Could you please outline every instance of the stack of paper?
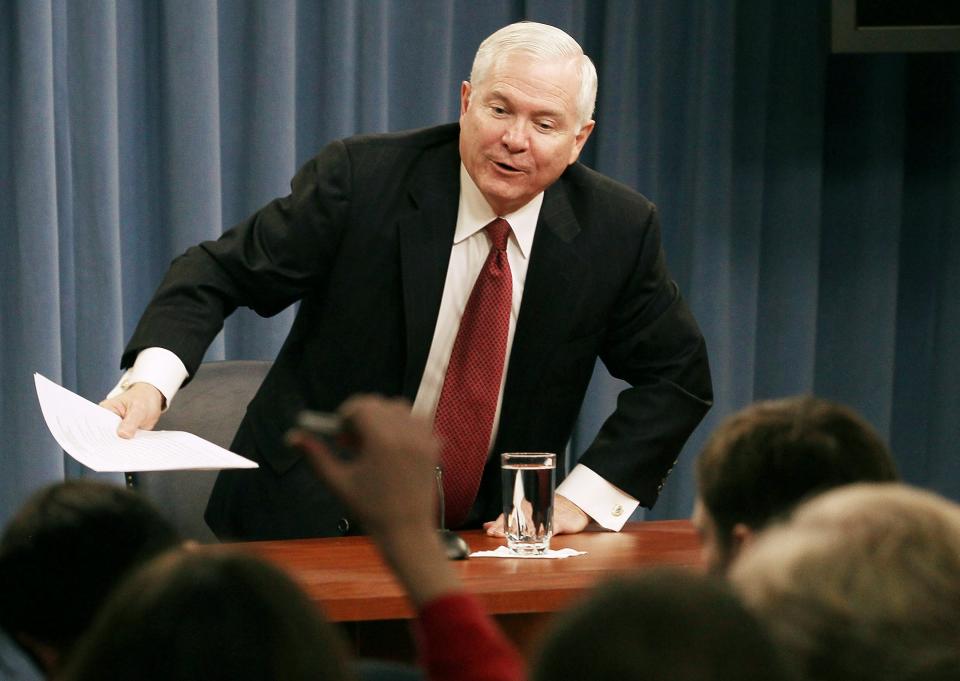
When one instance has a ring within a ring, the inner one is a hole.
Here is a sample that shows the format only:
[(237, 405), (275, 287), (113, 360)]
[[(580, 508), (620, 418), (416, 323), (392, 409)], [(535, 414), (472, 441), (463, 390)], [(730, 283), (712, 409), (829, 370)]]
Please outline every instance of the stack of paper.
[(256, 463), (189, 433), (176, 431), (138, 431), (133, 439), (122, 439), (116, 433), (121, 417), (60, 386), (39, 374), (33, 374), (42, 412), (50, 432), (64, 451), (82, 464), (98, 472), (123, 472), (244, 468), (257, 468)]

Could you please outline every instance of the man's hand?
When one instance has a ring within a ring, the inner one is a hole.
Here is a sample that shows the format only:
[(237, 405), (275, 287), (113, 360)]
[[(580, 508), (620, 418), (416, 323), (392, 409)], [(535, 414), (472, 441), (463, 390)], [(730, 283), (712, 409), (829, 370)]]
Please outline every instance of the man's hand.
[[(590, 519), (588, 515), (566, 497), (556, 494), (554, 500), (553, 533), (557, 535), (562, 534), (575, 534), (583, 531), (588, 524)], [(483, 528), (489, 536), (504, 537), (504, 519), (502, 514), (494, 521), (484, 523)]]
[(122, 438), (129, 439), (134, 437), (138, 429), (151, 430), (156, 424), (161, 414), (165, 399), (160, 391), (152, 385), (147, 383), (136, 383), (116, 397), (100, 402), (100, 406), (112, 411), (120, 416), (122, 420), (116, 433)]

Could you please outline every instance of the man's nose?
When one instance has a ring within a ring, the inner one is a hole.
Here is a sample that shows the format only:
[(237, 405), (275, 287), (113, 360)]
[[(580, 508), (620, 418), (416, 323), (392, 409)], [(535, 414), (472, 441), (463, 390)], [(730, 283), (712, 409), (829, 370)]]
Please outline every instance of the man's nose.
[(529, 146), (529, 139), (526, 130), (522, 121), (516, 120), (509, 125), (504, 131), (502, 138), (502, 143), (512, 152), (518, 152), (523, 151)]

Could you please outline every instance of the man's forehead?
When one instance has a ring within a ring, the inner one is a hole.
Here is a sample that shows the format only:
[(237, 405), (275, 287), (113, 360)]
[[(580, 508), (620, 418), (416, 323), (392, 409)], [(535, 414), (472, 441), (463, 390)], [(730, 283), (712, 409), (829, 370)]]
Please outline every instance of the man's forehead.
[(547, 108), (556, 109), (556, 113), (562, 113), (575, 106), (579, 85), (579, 75), (569, 58), (556, 58), (546, 59), (529, 56), (510, 54), (498, 61), (479, 85), (479, 90), (486, 96), (497, 96), (512, 100), (527, 97), (543, 100)]
[(579, 79), (578, 58), (569, 56), (542, 55), (524, 51), (515, 50), (495, 57), (487, 70), (487, 78), (528, 72), (541, 73), (548, 71), (554, 74), (553, 79), (564, 79), (568, 78)]

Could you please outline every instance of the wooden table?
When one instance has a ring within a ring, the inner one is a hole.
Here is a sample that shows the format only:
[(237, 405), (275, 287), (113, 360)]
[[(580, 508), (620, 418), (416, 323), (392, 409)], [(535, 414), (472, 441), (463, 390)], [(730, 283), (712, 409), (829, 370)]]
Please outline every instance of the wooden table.
[[(630, 522), (621, 533), (594, 531), (554, 537), (550, 548), (575, 548), (588, 554), (561, 560), (478, 558), (453, 563), (467, 590), (475, 594), (513, 640), (528, 653), (549, 615), (563, 608), (603, 578), (653, 565), (700, 567), (699, 540), (689, 521)], [(288, 541), (254, 542), (237, 545), (278, 565), (294, 578), (331, 621), (344, 623), (359, 655), (411, 660), (413, 653), (406, 624), (414, 614), (405, 596), (368, 537), (347, 537)], [(504, 540), (487, 537), (477, 530), (460, 533), (473, 551), (496, 549)]]

